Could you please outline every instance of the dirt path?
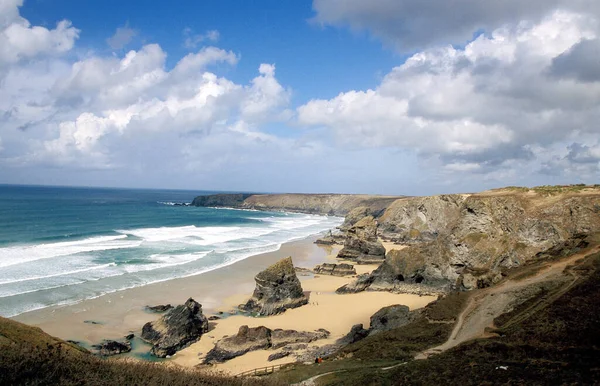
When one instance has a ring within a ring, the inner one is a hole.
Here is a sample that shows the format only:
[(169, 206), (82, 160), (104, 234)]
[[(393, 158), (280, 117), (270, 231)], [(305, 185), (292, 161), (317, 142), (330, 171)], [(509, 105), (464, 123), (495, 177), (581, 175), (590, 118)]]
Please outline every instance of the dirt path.
[[(587, 250), (556, 262), (548, 263), (532, 276), (520, 280), (514, 279), (509, 279), (495, 286), (472, 293), (465, 308), (459, 315), (455, 326), (448, 340), (441, 345), (416, 354), (415, 359), (425, 359), (431, 355), (443, 352), (464, 342), (477, 338), (495, 336), (485, 331), (489, 327), (494, 328), (493, 322), (496, 317), (511, 310), (518, 299), (518, 293), (523, 292), (526, 288), (551, 280), (563, 280), (559, 288), (550, 296), (542, 299), (514, 318), (509, 324), (526, 319), (532, 312), (549, 304), (566, 292), (578, 281), (579, 277), (574, 270), (564, 271), (566, 267), (596, 250), (600, 250), (599, 246), (592, 250)], [(564, 276), (563, 271), (572, 277)], [(521, 303), (527, 300), (522, 298)]]

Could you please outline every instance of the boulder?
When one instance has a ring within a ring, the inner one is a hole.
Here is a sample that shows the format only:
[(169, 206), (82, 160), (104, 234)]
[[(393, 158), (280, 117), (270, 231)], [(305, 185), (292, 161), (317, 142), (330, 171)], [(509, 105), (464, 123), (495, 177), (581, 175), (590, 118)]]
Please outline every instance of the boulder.
[(330, 334), (330, 332), (324, 329), (320, 329), (313, 332), (309, 332), (290, 330), (274, 329), (271, 334), (271, 348), (276, 349), (290, 344), (305, 343), (309, 343), (321, 339), (327, 338)]
[(269, 362), (286, 357), (292, 354), (292, 352), (291, 351), (283, 350), (270, 355), (269, 356), (267, 360), (269, 361)]
[(146, 306), (146, 309), (152, 312), (160, 313), (168, 311), (168, 310), (173, 308), (174, 307), (170, 304), (165, 304), (167, 305)]
[(339, 338), (338, 343), (345, 344), (349, 344), (354, 343), (363, 339), (369, 335), (369, 330), (364, 329), (362, 324), (353, 325), (349, 333), (340, 339)]
[(392, 305), (381, 309), (371, 316), (370, 321), (370, 325), (371, 335), (376, 333), (401, 327), (408, 324), (414, 320), (416, 314), (410, 311), (409, 307), (402, 305)]
[(104, 356), (108, 356), (117, 355), (122, 353), (131, 352), (131, 343), (127, 341), (125, 342), (120, 342), (111, 340), (107, 340), (98, 345), (93, 345), (92, 347), (97, 350), (99, 355)]
[(180, 305), (170, 310), (164, 315), (156, 321), (147, 323), (143, 326), (141, 338), (153, 345), (151, 353), (158, 357), (165, 357), (173, 354), (179, 350), (198, 340), (202, 334), (208, 331), (208, 319), (202, 314), (202, 305), (191, 298), (186, 301), (184, 305)]
[(282, 351), (291, 352), (298, 349), (307, 348), (303, 344), (326, 338), (330, 335), (329, 331), (322, 329), (311, 332), (278, 329), (272, 330), (263, 326), (252, 328), (245, 326), (241, 326), (237, 334), (233, 336), (224, 338), (218, 341), (213, 348), (208, 352), (204, 362), (205, 364), (220, 363), (245, 354), (250, 351), (265, 349), (276, 349), (284, 347)]
[(337, 256), (339, 258), (354, 260), (363, 259), (369, 257), (381, 260), (385, 259), (385, 247), (378, 241), (377, 234), (377, 223), (372, 216), (367, 216), (362, 219), (352, 226), (347, 232), (347, 237), (344, 246)]
[(329, 263), (322, 263), (324, 264), (318, 265), (314, 268), (314, 272), (317, 274), (331, 275), (336, 276), (343, 276), (356, 275), (356, 271), (353, 265), (343, 263), (339, 264)]
[(260, 315), (272, 315), (284, 312), (287, 308), (295, 308), (304, 305), (308, 303), (308, 298), (304, 293), (294, 268), (291, 257), (287, 257), (274, 264), (255, 276), (256, 287), (252, 297), (245, 304), (240, 305), (240, 309), (249, 312), (254, 312)]
[(250, 351), (265, 349), (271, 347), (271, 330), (263, 326), (254, 328), (250, 328), (246, 325), (240, 327), (238, 333), (233, 336), (224, 338), (217, 342), (213, 348), (208, 352), (204, 362), (205, 364), (220, 363), (242, 355)]

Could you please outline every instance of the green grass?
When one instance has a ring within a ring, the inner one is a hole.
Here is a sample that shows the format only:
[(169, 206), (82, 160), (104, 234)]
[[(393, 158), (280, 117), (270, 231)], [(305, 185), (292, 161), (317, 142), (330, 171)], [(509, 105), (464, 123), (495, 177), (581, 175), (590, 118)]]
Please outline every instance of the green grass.
[[(454, 384), (476, 385), (483, 384), (600, 384), (600, 308), (600, 253), (595, 253), (573, 268), (581, 278), (578, 283), (557, 299), (548, 302), (541, 307), (532, 307), (537, 302), (549, 299), (552, 291), (543, 291), (535, 298), (496, 319), (500, 337), (470, 341), (427, 360), (413, 361), (388, 371), (378, 369), (358, 368), (320, 378), (319, 385), (401, 385), (410, 384), (431, 385)], [(522, 312), (530, 312), (525, 318)], [(498, 368), (506, 365), (506, 370)]]
[(102, 359), (91, 354), (84, 349), (48, 335), (38, 328), (32, 327), (0, 317), (0, 385), (161, 385), (274, 385), (281, 384), (274, 380), (241, 379), (154, 363), (119, 359)]

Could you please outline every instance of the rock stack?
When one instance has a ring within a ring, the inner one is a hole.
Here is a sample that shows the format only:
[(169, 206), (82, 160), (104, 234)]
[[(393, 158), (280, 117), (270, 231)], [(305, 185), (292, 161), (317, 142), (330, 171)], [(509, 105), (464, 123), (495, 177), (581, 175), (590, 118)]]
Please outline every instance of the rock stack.
[(362, 219), (352, 226), (347, 232), (347, 237), (343, 248), (338, 254), (338, 258), (353, 260), (360, 264), (380, 263), (384, 261), (386, 252), (384, 246), (378, 241), (377, 234), (377, 223), (372, 216), (367, 216)]
[(257, 313), (264, 316), (268, 315), (272, 315), (284, 312), (287, 308), (295, 308), (304, 305), (308, 303), (308, 298), (304, 293), (294, 268), (291, 257), (287, 257), (274, 264), (255, 276), (256, 287), (252, 297), (245, 304), (240, 305), (240, 309), (244, 311)]
[(199, 339), (203, 333), (208, 332), (208, 319), (202, 314), (202, 305), (190, 298), (184, 304), (171, 309), (159, 319), (153, 322), (149, 322), (144, 325), (142, 331), (141, 338), (153, 345), (151, 353), (158, 357), (165, 357), (171, 355)]

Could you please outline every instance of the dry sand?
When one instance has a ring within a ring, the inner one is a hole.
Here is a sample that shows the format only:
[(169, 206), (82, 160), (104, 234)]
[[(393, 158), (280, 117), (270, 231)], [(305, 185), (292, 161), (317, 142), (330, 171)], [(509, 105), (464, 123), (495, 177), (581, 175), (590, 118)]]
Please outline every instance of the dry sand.
[[(348, 333), (353, 325), (362, 323), (365, 328), (369, 328), (370, 316), (383, 307), (396, 304), (404, 304), (412, 309), (424, 307), (436, 298), (432, 296), (422, 296), (406, 294), (394, 294), (386, 292), (366, 292), (340, 295), (335, 293), (336, 289), (352, 281), (355, 277), (339, 277), (323, 275), (316, 275), (312, 277), (300, 276), (303, 289), (310, 293), (309, 304), (295, 309), (291, 309), (280, 315), (256, 318), (247, 316), (237, 315), (216, 321), (216, 328), (202, 337), (200, 341), (179, 352), (173, 357), (172, 362), (187, 367), (199, 364), (210, 349), (214, 346), (215, 342), (227, 335), (235, 335), (241, 325), (252, 327), (265, 326), (272, 329), (278, 328), (302, 331), (312, 331), (323, 328), (331, 332), (329, 339), (313, 342), (309, 346), (321, 346), (333, 343)], [(296, 361), (292, 356), (270, 362), (266, 359), (277, 350), (258, 350), (217, 365), (211, 368), (234, 375), (249, 370), (265, 366), (288, 363)], [(224, 307), (221, 311), (227, 311), (248, 299), (247, 295), (238, 295), (225, 299), (231, 308)], [(332, 246), (329, 250), (330, 254), (323, 260), (327, 262), (336, 262), (335, 257), (341, 246)], [(373, 271), (378, 265), (355, 265), (358, 274)]]
[[(341, 246), (319, 246), (314, 244), (315, 236), (307, 239), (283, 244), (279, 251), (256, 255), (226, 267), (199, 275), (162, 282), (109, 294), (72, 305), (51, 307), (19, 315), (13, 318), (24, 323), (40, 327), (48, 333), (63, 339), (70, 339), (88, 343), (97, 343), (104, 339), (118, 339), (131, 332), (138, 334), (145, 323), (161, 316), (144, 311), (146, 305), (167, 304), (182, 304), (187, 298), (192, 297), (203, 304), (204, 314), (211, 315), (231, 311), (249, 298), (254, 289), (254, 275), (283, 257), (292, 256), (295, 266), (311, 269), (324, 262), (342, 262), (335, 258)], [(235, 315), (216, 321), (216, 327), (202, 337), (200, 341), (177, 353), (169, 362), (188, 367), (198, 365), (217, 340), (226, 335), (235, 335), (241, 325), (258, 326), (263, 325), (273, 329), (277, 328), (309, 331), (324, 328), (331, 332), (330, 339), (313, 342), (310, 346), (330, 344), (347, 333), (354, 324), (362, 323), (367, 329), (370, 316), (381, 308), (392, 304), (404, 304), (412, 309), (422, 307), (435, 299), (434, 297), (382, 292), (366, 292), (355, 294), (339, 295), (335, 293), (336, 289), (352, 281), (354, 277), (340, 277), (299, 274), (304, 290), (310, 292), (309, 304), (276, 316), (257, 318)], [(268, 363), (266, 358), (275, 351), (261, 350), (246, 354), (222, 364), (217, 365), (214, 369), (234, 374), (259, 367), (295, 361), (292, 356)], [(358, 274), (371, 272), (377, 265), (355, 265)], [(398, 249), (402, 246), (385, 242), (386, 249)], [(137, 350), (147, 351), (149, 347), (141, 347)], [(83, 323), (84, 321), (94, 321), (100, 324)]]

